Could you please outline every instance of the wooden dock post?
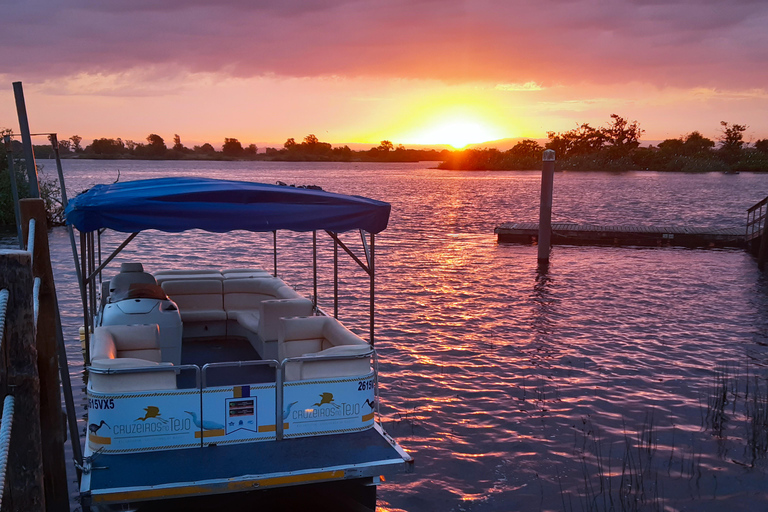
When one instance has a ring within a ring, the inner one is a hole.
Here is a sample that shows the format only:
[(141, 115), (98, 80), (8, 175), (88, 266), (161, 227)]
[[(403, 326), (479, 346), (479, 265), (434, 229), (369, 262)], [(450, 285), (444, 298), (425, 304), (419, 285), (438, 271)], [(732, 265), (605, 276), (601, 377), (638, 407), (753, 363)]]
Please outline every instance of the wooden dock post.
[(30, 128), (26, 108), (22, 84), (21, 82), (13, 82), (13, 87), (24, 152), (29, 184), (29, 195), (33, 198), (39, 198), (40, 196), (37, 169), (35, 161), (33, 146), (31, 140)]
[(766, 262), (768, 259), (768, 226), (766, 226), (768, 219), (763, 222), (763, 227), (761, 236), (759, 249), (757, 257), (758, 257), (758, 268), (761, 270), (765, 270), (766, 266)]
[(15, 398), (14, 421), (8, 461), (7, 485), (2, 503), (7, 510), (45, 511), (45, 501), (40, 420), (40, 386), (38, 374), (33, 305), (33, 280), (31, 254), (25, 251), (5, 250), (0, 252), (0, 288), (8, 289), (9, 293), (4, 334), (2, 342), (2, 382), (4, 394), (12, 394)]
[(548, 149), (543, 152), (542, 159), (543, 163), (541, 187), (540, 210), (540, 216), (538, 242), (538, 262), (549, 261), (551, 241), (551, 221), (553, 190), (553, 185), (555, 158), (555, 150)]
[[(37, 330), (37, 349), (38, 371), (40, 383), (40, 424), (43, 452), (45, 495), (47, 510), (69, 511), (69, 504), (64, 451), (65, 431), (62, 414), (57, 345), (57, 322), (55, 288), (51, 266), (45, 205), (43, 199), (21, 199), (19, 203), (25, 240), (27, 239), (30, 219), (35, 219), (35, 233), (33, 263), (33, 275), (41, 278)], [(79, 442), (79, 438), (72, 441)]]

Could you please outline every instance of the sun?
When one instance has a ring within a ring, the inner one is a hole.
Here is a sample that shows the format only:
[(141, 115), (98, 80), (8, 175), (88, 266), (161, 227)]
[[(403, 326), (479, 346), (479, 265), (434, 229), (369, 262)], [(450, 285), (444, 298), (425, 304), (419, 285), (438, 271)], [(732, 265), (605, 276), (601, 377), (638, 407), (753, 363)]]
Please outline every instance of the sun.
[(434, 119), (427, 125), (415, 131), (407, 138), (409, 143), (426, 145), (437, 144), (446, 144), (460, 150), (470, 144), (480, 143), (504, 138), (500, 131), (491, 125), (476, 119), (457, 117)]

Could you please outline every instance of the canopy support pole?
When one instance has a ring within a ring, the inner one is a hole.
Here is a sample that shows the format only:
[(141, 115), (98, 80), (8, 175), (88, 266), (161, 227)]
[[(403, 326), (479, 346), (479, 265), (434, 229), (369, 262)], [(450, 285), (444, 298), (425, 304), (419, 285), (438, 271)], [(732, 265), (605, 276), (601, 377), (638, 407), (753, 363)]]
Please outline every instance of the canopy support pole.
[[(128, 238), (123, 242), (108, 256), (106, 260), (102, 263), (85, 279), (85, 283), (90, 284), (93, 279), (135, 238), (139, 233), (135, 232), (128, 236)], [(100, 236), (99, 238), (99, 250), (100, 248)]]
[[(81, 290), (81, 295), (83, 310), (83, 314), (84, 340), (85, 346), (84, 361), (86, 366), (90, 364), (90, 346), (89, 348), (90, 330), (91, 322), (89, 318), (89, 312), (86, 281), (82, 279), (80, 284)], [(85, 275), (87, 273), (86, 262), (86, 234), (80, 231), (80, 260), (79, 264), (81, 269), (81, 275)]]
[(278, 273), (277, 252), (277, 232), (276, 229), (273, 233), (273, 265), (274, 269), (273, 276), (277, 277)]
[(314, 288), (313, 293), (313, 303), (315, 311), (317, 311), (318, 305), (318, 292), (317, 269), (318, 271), (317, 262), (317, 232), (315, 229), (313, 232), (313, 284)]
[(333, 236), (334, 244), (334, 318), (338, 319), (338, 256), (338, 240)]
[[(375, 308), (375, 284), (374, 275), (375, 271), (374, 262), (375, 235), (371, 232), (370, 237), (370, 253), (366, 252), (369, 257), (369, 266), (370, 270), (369, 274), (370, 282), (370, 337), (370, 344), (372, 348), (374, 345), (374, 340), (375, 324), (374, 320)], [(363, 234), (363, 239), (365, 242), (365, 237)]]

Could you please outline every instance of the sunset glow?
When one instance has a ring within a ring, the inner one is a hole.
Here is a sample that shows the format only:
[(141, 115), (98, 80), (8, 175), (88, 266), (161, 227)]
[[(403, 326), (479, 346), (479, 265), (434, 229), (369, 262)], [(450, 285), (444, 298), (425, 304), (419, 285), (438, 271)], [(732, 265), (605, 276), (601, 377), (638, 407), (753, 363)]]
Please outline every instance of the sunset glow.
[(407, 139), (406, 142), (416, 144), (428, 145), (433, 144), (446, 144), (450, 145), (456, 149), (461, 149), (470, 144), (479, 143), (503, 138), (504, 134), (500, 130), (496, 130), (477, 121), (460, 119), (436, 123), (417, 132), (412, 137)]

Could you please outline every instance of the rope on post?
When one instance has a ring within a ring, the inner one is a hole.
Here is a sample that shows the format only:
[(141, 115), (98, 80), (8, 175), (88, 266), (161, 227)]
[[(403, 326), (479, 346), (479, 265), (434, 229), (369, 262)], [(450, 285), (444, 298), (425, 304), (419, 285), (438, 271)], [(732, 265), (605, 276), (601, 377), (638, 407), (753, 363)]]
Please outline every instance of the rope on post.
[(27, 242), (27, 246), (26, 250), (31, 253), (32, 257), (32, 265), (34, 265), (34, 261), (35, 231), (36, 224), (35, 219), (30, 219), (29, 224), (28, 238)]
[(14, 397), (10, 395), (5, 397), (2, 414), (2, 419), (0, 422), (0, 508), (2, 508), (2, 501), (4, 494), (8, 456), (14, 411)]
[(9, 296), (9, 291), (6, 289), (2, 289), (0, 292), (0, 346), (4, 338), (4, 334), (6, 319), (7, 308)]
[(35, 277), (33, 285), (33, 301), (34, 323), (36, 329), (38, 324), (40, 300), (39, 300), (41, 284), (41, 277)]

